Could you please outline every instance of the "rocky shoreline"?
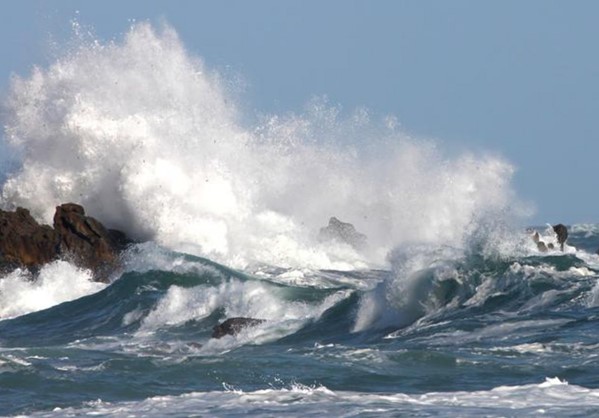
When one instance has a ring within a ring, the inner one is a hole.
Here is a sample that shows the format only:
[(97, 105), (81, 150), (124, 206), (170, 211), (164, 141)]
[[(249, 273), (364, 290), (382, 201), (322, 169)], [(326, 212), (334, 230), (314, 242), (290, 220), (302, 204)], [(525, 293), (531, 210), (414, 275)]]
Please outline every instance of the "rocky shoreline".
[[(83, 206), (73, 203), (66, 203), (56, 207), (52, 226), (40, 224), (33, 218), (28, 209), (20, 207), (13, 211), (0, 210), (0, 273), (9, 272), (17, 268), (29, 270), (35, 279), (40, 269), (44, 264), (61, 259), (67, 260), (82, 268), (92, 270), (93, 280), (106, 283), (121, 266), (121, 254), (133, 241), (120, 231), (106, 228), (103, 224), (94, 218), (86, 215)], [(229, 318), (214, 327), (212, 338), (221, 338), (227, 335), (235, 335), (245, 328), (258, 325), (265, 320), (250, 318)]]
[(31, 215), (28, 209), (19, 207), (14, 211), (0, 211), (0, 271), (4, 272), (20, 268), (28, 269), (35, 275), (44, 264), (60, 259), (68, 260), (79, 267), (92, 270), (95, 281), (107, 282), (112, 274), (120, 265), (120, 254), (132, 241), (123, 232), (107, 228), (94, 218), (86, 215), (83, 206), (73, 203), (66, 203), (56, 207), (52, 226), (39, 224)]
[[(0, 210), (0, 274), (7, 273), (17, 268), (30, 270), (34, 279), (44, 264), (61, 259), (69, 261), (79, 267), (91, 270), (94, 281), (107, 283), (121, 267), (121, 254), (133, 241), (123, 232), (107, 228), (95, 218), (86, 215), (83, 206), (73, 203), (66, 203), (56, 207), (52, 226), (39, 224), (31, 215), (28, 209), (20, 207), (13, 211)], [(321, 229), (318, 237), (320, 241), (335, 241), (345, 243), (357, 249), (363, 248), (366, 244), (366, 236), (358, 232), (352, 224), (343, 222), (332, 216), (327, 226)], [(214, 327), (212, 338), (221, 338), (227, 335), (235, 335), (243, 329), (261, 324), (265, 320), (253, 318), (236, 317), (227, 319)], [(567, 228), (561, 224), (553, 226), (557, 242), (563, 252), (568, 235)], [(552, 243), (546, 244), (541, 240), (538, 232), (533, 231), (532, 237), (542, 253), (554, 248)]]

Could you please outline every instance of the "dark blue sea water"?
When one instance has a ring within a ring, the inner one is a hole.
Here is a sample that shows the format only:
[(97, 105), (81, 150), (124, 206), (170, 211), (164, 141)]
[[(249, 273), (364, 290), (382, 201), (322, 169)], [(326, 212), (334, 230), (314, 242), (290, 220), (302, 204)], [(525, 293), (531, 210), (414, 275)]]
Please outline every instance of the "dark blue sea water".
[[(599, 256), (592, 255), (599, 245), (598, 227), (586, 225), (572, 228), (569, 251), (490, 259), (473, 254), (455, 259), (439, 259), (403, 278), (395, 270), (303, 271), (260, 266), (250, 273), (237, 271), (208, 260), (168, 251), (147, 243), (132, 250), (131, 258), (160, 254), (164, 268), (132, 269), (101, 290), (51, 307), (0, 321), (0, 415), (69, 416), (92, 414), (96, 416), (322, 416), (323, 412), (336, 416), (410, 415), (415, 416), (591, 416), (599, 413), (599, 372), (597, 332), (599, 328)], [(233, 315), (267, 319), (264, 323), (235, 335), (211, 340), (212, 326)], [(17, 303), (4, 296), (3, 304)]]

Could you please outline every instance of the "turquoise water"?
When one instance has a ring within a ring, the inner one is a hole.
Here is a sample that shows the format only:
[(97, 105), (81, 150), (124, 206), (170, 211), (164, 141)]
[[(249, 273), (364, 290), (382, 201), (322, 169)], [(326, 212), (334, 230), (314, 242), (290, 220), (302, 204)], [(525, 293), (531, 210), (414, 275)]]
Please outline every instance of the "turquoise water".
[[(599, 257), (591, 254), (599, 244), (599, 236), (588, 226), (572, 231), (569, 243), (577, 247), (576, 252), (529, 255), (512, 259), (489, 260), (473, 255), (458, 259), (435, 260), (431, 267), (413, 272), (408, 285), (396, 293), (397, 273), (390, 270), (293, 272), (287, 269), (260, 267), (251, 272), (238, 272), (201, 258), (160, 250), (166, 259), (178, 260), (176, 270), (128, 271), (101, 291), (0, 322), (0, 415), (50, 416), (94, 414), (125, 416), (164, 416), (215, 415), (316, 416), (324, 412), (346, 416), (383, 414), (485, 416), (538, 415), (542, 410), (551, 416), (589, 416), (599, 412), (599, 364), (596, 360), (599, 317), (597, 282)], [(267, 319), (264, 324), (218, 340), (210, 338), (212, 327), (229, 316), (252, 316)], [(356, 329), (366, 305), (375, 300), (380, 314), (360, 330)], [(133, 252), (138, 256), (148, 249), (142, 245)]]

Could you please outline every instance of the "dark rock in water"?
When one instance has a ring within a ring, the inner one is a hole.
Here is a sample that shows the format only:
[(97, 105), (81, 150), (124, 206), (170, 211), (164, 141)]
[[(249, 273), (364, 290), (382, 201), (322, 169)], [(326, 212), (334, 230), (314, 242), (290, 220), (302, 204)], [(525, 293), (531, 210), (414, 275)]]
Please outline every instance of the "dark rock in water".
[(56, 259), (61, 237), (50, 227), (46, 225), (39, 225), (31, 215), (27, 209), (21, 208), (17, 208), (15, 212), (9, 212), (0, 210), (0, 263), (4, 269), (15, 268), (20, 266), (29, 267), (35, 267)]
[(334, 240), (346, 243), (357, 249), (365, 248), (367, 239), (366, 235), (357, 232), (354, 226), (350, 223), (343, 222), (335, 217), (331, 217), (328, 226), (320, 229), (319, 236), (319, 241), (325, 241)]
[(566, 241), (568, 237), (568, 232), (566, 226), (562, 224), (558, 224), (553, 226), (553, 231), (557, 234), (558, 242), (562, 251), (564, 250), (564, 244)]
[[(533, 241), (536, 243), (538, 250), (542, 252), (546, 252), (555, 248), (554, 244), (550, 242), (548, 243), (543, 242), (538, 232), (534, 230), (534, 232), (531, 236)], [(567, 229), (563, 224), (559, 224), (552, 227), (557, 236), (558, 243), (560, 244), (562, 252), (564, 249), (564, 244), (567, 239), (568, 235)]]
[(235, 335), (239, 333), (242, 329), (249, 327), (255, 326), (265, 322), (265, 320), (259, 319), (239, 317), (234, 317), (226, 320), (220, 324), (215, 326), (213, 329), (212, 338), (221, 338), (227, 335)]
[(107, 230), (99, 221), (86, 215), (82, 206), (71, 203), (57, 207), (54, 217), (54, 229), (60, 237), (59, 253), (69, 255), (77, 265), (99, 272), (109, 269), (117, 262), (121, 251), (126, 246), (127, 240), (122, 232)]
[(17, 267), (25, 267), (35, 271), (44, 264), (59, 258), (65, 258), (70, 260), (80, 267), (90, 269), (94, 272), (95, 279), (99, 281), (106, 281), (109, 275), (118, 265), (120, 252), (131, 242), (123, 232), (106, 229), (99, 221), (86, 215), (82, 206), (70, 202), (57, 207), (54, 217), (54, 229), (46, 225), (39, 225), (32, 217), (27, 209), (17, 208), (15, 212), (0, 211), (0, 268), (4, 270)]

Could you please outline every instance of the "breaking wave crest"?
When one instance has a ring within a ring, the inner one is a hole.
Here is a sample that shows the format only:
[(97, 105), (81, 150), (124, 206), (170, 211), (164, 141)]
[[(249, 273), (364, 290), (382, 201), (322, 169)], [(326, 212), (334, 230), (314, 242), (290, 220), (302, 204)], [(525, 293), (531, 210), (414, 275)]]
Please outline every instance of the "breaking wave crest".
[[(89, 214), (140, 239), (152, 239), (168, 248), (209, 257), (239, 268), (256, 261), (282, 266), (349, 269), (383, 264), (388, 250), (405, 242), (446, 243), (459, 246), (485, 222), (512, 216), (518, 206), (510, 185), (513, 167), (498, 156), (468, 153), (449, 158), (434, 142), (414, 139), (397, 129), (394, 118), (374, 119), (363, 108), (349, 114), (317, 97), (299, 114), (269, 115), (253, 123), (242, 123), (253, 115), (243, 115), (229, 84), (198, 57), (186, 51), (173, 28), (134, 24), (122, 40), (106, 42), (83, 37), (47, 68), (36, 68), (26, 77), (14, 77), (7, 102), (6, 141), (19, 152), (18, 169), (10, 171), (2, 188), (2, 207), (26, 206), (39, 221), (50, 222), (54, 206), (70, 200), (82, 204)], [(337, 216), (368, 236), (369, 247), (361, 252), (342, 244), (322, 244), (316, 239), (319, 228), (325, 225), (330, 216)]]

